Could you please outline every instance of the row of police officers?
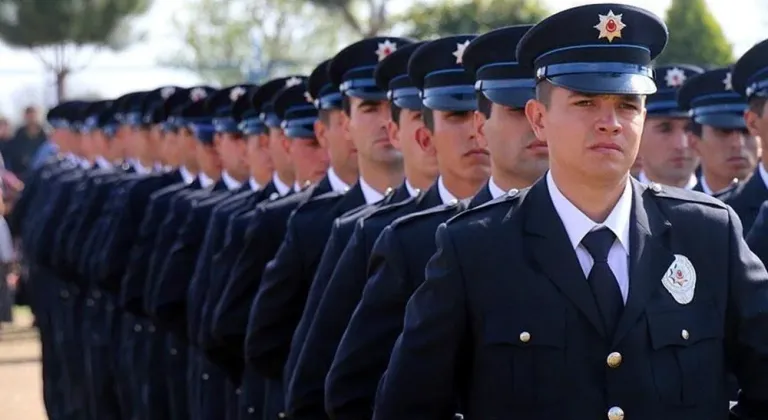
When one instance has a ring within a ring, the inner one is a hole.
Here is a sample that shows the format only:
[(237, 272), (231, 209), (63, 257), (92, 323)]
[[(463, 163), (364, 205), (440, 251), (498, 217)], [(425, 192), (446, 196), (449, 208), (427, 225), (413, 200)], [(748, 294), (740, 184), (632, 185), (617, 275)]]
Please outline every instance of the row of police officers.
[[(651, 63), (667, 43), (668, 29), (659, 18), (640, 8), (616, 4), (597, 4), (564, 10), (536, 24), (502, 28), (480, 35), (456, 35), (423, 42), (394, 37), (372, 37), (353, 43), (305, 76), (295, 75), (223, 88), (167, 86), (106, 101), (61, 103), (47, 114), (59, 155), (32, 175), (9, 221), (30, 264), (32, 305), (41, 332), (45, 405), (51, 420), (368, 419), (687, 419), (768, 419), (768, 275), (762, 261), (768, 257), (768, 171), (749, 150), (768, 136), (768, 41), (755, 46), (732, 67), (706, 71), (683, 64), (652, 69)], [(629, 173), (641, 148), (644, 167), (635, 180)], [(701, 157), (701, 175), (693, 173)]]

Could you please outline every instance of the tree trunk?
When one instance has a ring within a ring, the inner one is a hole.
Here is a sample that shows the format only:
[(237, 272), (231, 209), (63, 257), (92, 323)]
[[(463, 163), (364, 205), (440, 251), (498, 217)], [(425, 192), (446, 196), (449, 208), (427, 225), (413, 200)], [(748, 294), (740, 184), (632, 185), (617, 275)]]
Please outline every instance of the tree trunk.
[(64, 68), (55, 70), (56, 95), (57, 103), (61, 103), (64, 99), (66, 94), (66, 90), (65, 85), (69, 71), (69, 69)]

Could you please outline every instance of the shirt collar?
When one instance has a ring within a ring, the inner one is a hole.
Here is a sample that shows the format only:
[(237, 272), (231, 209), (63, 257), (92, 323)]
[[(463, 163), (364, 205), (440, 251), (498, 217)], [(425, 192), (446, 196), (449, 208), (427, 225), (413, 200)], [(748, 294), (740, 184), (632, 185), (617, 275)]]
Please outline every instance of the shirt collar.
[(291, 192), (291, 187), (289, 186), (280, 179), (276, 171), (275, 173), (274, 171), (272, 180), (279, 195), (284, 196)]
[(146, 167), (142, 165), (140, 161), (136, 159), (132, 159), (131, 164), (134, 168), (138, 174), (144, 175), (152, 173), (152, 169)]
[(77, 160), (78, 165), (83, 169), (90, 169), (92, 166), (91, 162), (84, 158), (78, 157)]
[(183, 181), (186, 185), (189, 185), (193, 183), (195, 178), (193, 174), (184, 166), (180, 166), (179, 171)]
[(248, 181), (249, 185), (253, 192), (254, 191), (258, 191), (262, 189), (262, 185), (260, 185), (252, 176)]
[(372, 204), (377, 202), (383, 199), (384, 195), (376, 190), (372, 187), (360, 176), (359, 182), (366, 204)]
[(760, 175), (763, 182), (766, 187), (767, 189), (768, 187), (768, 172), (765, 168), (763, 163), (759, 161), (758, 166)]
[(347, 192), (349, 190), (350, 186), (341, 179), (332, 167), (330, 167), (327, 172), (329, 182), (332, 190), (336, 192), (343, 193)]
[(448, 190), (445, 186), (441, 175), (438, 180), (438, 191), (443, 204), (450, 204), (459, 200), (451, 193)]
[(627, 182), (618, 202), (603, 223), (596, 223), (577, 208), (564, 196), (557, 187), (550, 172), (547, 172), (546, 180), (552, 202), (559, 217), (564, 225), (572, 246), (575, 250), (580, 244), (583, 238), (590, 232), (602, 227), (606, 227), (612, 231), (626, 252), (629, 255), (629, 229), (632, 206), (632, 191), (631, 182)]
[(222, 179), (228, 190), (231, 191), (235, 190), (241, 187), (242, 186), (242, 182), (238, 181), (234, 178), (225, 170), (223, 171), (222, 172)]
[(414, 188), (407, 178), (405, 181), (405, 185), (408, 192), (411, 197), (415, 197), (416, 196), (421, 192), (420, 189), (418, 189)]
[[(683, 188), (688, 190), (692, 190), (698, 183), (698, 180), (695, 174), (691, 174), (688, 182)], [(646, 172), (642, 171), (638, 175), (638, 180), (642, 183), (648, 185), (654, 182), (647, 177)]]
[(112, 169), (114, 165), (102, 156), (97, 156), (95, 159), (95, 163), (99, 168), (104, 169)]
[(212, 185), (214, 184), (214, 180), (209, 177), (203, 173), (201, 172), (198, 177), (199, 177), (200, 183), (202, 187), (203, 188), (207, 188)]
[(493, 177), (491, 177), (488, 183), (488, 188), (492, 198), (495, 199), (501, 196), (506, 194), (507, 192), (500, 188), (496, 183)]

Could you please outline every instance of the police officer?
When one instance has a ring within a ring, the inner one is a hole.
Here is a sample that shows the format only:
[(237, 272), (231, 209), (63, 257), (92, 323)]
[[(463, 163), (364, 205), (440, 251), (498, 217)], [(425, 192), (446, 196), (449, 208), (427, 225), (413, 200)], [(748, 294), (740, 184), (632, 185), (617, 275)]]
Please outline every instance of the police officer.
[(646, 184), (654, 182), (704, 192), (694, 172), (700, 160), (690, 145), (688, 134), (689, 117), (688, 110), (680, 107), (677, 102), (676, 94), (685, 81), (698, 74), (704, 73), (702, 69), (692, 65), (678, 64), (655, 68), (656, 76), (657, 92), (647, 97), (646, 102), (647, 116), (640, 145), (640, 153), (643, 163), (643, 168), (637, 179)]
[[(743, 117), (743, 113), (746, 108), (746, 103), (740, 95), (732, 90), (731, 68), (720, 68), (707, 71), (703, 74), (688, 79), (678, 92), (678, 101), (683, 109), (690, 108), (692, 114), (689, 137), (692, 146), (701, 157), (701, 190), (710, 195), (720, 194), (723, 200), (728, 201), (726, 190), (734, 186), (734, 178), (741, 180), (746, 178), (755, 170), (756, 160), (757, 141), (746, 129)], [(756, 212), (749, 220), (743, 220), (748, 228), (754, 219)]]
[[(526, 104), (526, 114), (538, 138), (548, 142), (551, 171), (528, 190), (464, 213), (437, 230), (437, 252), (426, 268), (426, 280), (408, 302), (404, 327), (393, 353), (376, 404), (374, 418), (443, 418), (452, 411), (456, 400), (462, 401), (468, 418), (527, 417), (717, 419), (726, 417), (729, 404), (722, 385), (726, 364), (734, 370), (743, 391), (733, 414), (739, 419), (765, 416), (764, 378), (751, 374), (761, 368), (764, 349), (754, 333), (765, 328), (765, 299), (753, 299), (768, 291), (768, 274), (741, 238), (739, 217), (728, 207), (704, 195), (655, 185), (648, 187), (630, 178), (645, 117), (644, 96), (656, 90), (649, 65), (667, 42), (667, 29), (661, 19), (640, 8), (614, 4), (597, 4), (567, 9), (540, 22), (523, 37), (517, 48), (518, 61), (535, 69), (538, 97)], [(558, 35), (557, 28), (577, 28)]]

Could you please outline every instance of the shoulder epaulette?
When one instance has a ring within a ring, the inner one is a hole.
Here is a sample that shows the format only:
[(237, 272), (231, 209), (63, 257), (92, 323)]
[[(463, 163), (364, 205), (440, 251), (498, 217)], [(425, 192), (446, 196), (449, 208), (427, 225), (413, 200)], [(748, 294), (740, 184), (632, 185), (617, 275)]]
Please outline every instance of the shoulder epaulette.
[(312, 197), (299, 205), (296, 210), (297, 212), (301, 212), (314, 209), (320, 206), (324, 205), (330, 200), (338, 199), (345, 194), (338, 192), (332, 191)]
[(446, 221), (447, 224), (455, 223), (471, 216), (475, 218), (481, 217), (488, 212), (496, 209), (499, 205), (504, 204), (510, 205), (509, 202), (518, 201), (524, 197), (529, 190), (528, 188), (522, 190), (514, 189), (509, 190), (507, 193), (472, 208), (469, 208)]
[(378, 208), (370, 214), (365, 217), (362, 221), (363, 221), (369, 218), (377, 217), (389, 214), (403, 207), (416, 201), (419, 196), (410, 196), (404, 200), (397, 202), (388, 204)]
[(451, 202), (433, 207), (414, 213), (402, 216), (391, 223), (392, 229), (406, 226), (419, 220), (422, 220), (428, 217), (449, 212), (455, 212), (466, 208), (468, 206), (463, 201), (453, 200)]
[(705, 193), (669, 186), (663, 186), (657, 183), (650, 183), (644, 194), (651, 194), (657, 197), (665, 199), (672, 199), (682, 201), (694, 202), (711, 206), (725, 209), (726, 205), (720, 200)]

